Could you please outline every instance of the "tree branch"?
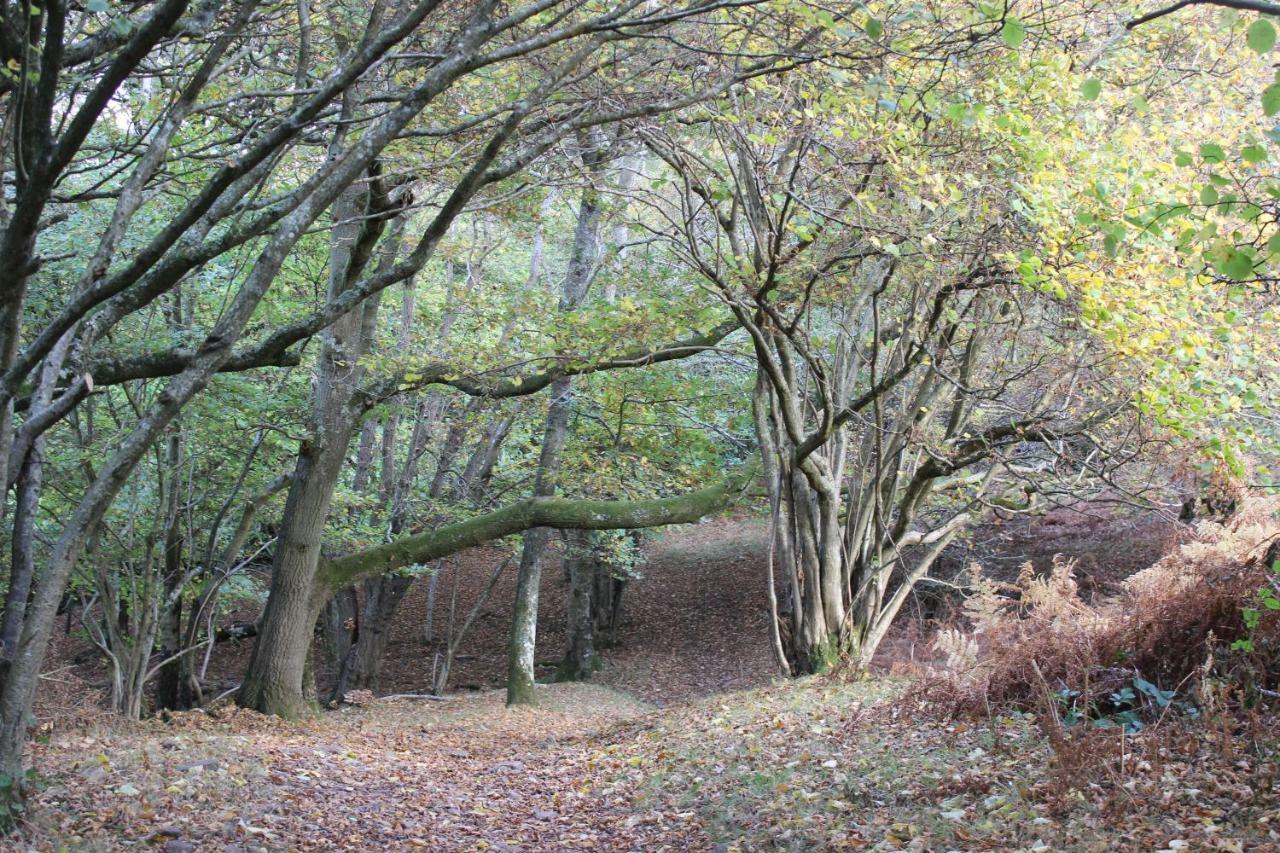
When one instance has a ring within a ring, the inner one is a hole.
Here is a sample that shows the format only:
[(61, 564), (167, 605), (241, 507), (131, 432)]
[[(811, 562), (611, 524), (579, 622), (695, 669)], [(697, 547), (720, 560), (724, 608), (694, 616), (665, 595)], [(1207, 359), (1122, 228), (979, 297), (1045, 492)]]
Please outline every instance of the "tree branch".
[(1141, 25), (1176, 12), (1186, 7), (1200, 5), (1210, 5), (1244, 11), (1251, 11), (1267, 15), (1280, 15), (1280, 4), (1258, 0), (1181, 0), (1173, 4), (1156, 10), (1126, 22), (1125, 28), (1131, 30)]
[(568, 529), (634, 529), (693, 522), (735, 503), (759, 475), (759, 462), (754, 460), (729, 473), (721, 482), (697, 491), (670, 497), (631, 501), (619, 501), (542, 497), (531, 498), (488, 513), (322, 563), (317, 585), (320, 596), (328, 597), (342, 587), (407, 566), (439, 559), (464, 549), (536, 527)]

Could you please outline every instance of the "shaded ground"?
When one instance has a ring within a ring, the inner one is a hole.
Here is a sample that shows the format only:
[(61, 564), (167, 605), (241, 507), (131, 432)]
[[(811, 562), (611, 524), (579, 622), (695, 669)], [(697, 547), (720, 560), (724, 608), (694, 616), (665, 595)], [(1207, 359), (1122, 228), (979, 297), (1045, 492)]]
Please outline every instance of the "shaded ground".
[[(659, 705), (719, 692), (764, 684), (777, 673), (769, 645), (765, 567), (766, 527), (749, 519), (724, 518), (681, 527), (649, 539), (639, 579), (627, 585), (616, 644), (603, 651), (604, 667), (595, 680)], [(509, 552), (494, 548), (474, 548), (446, 562), (438, 583), (433, 642), (424, 642), (428, 595), (426, 578), (416, 583), (398, 612), (384, 670), (383, 693), (424, 693), (431, 683), (432, 669), (444, 655), (451, 605), (459, 625), (488, 581), (490, 574)], [(450, 676), (454, 689), (486, 690), (503, 686), (515, 580), (514, 563), (504, 571), (461, 649)], [(566, 612), (568, 585), (555, 554), (544, 568), (540, 592), (537, 659), (539, 677), (549, 677), (567, 646)]]
[(667, 534), (650, 545), (640, 579), (629, 584), (618, 644), (604, 651), (605, 667), (598, 680), (659, 705), (766, 684), (779, 673), (771, 650), (766, 575), (767, 527), (759, 521), (718, 519)]
[(976, 528), (963, 542), (949, 549), (938, 572), (942, 576), (954, 575), (976, 560), (989, 575), (1007, 581), (1015, 580), (1020, 566), (1029, 560), (1040, 574), (1049, 571), (1057, 554), (1074, 561), (1083, 594), (1109, 594), (1118, 593), (1122, 580), (1156, 562), (1161, 556), (1188, 535), (1189, 528), (1173, 518), (1120, 505), (1082, 503), (1075, 507), (1059, 507), (1037, 516), (1004, 513)]

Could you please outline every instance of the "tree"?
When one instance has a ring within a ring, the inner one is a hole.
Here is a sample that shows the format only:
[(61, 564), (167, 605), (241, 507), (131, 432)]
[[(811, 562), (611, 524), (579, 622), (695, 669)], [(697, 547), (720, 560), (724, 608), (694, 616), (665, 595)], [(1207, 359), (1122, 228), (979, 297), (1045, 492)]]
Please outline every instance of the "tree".
[[(536, 527), (525, 534), (518, 571), (509, 654), (507, 693), (507, 705), (534, 704), (534, 662), (541, 563), (553, 531)], [(572, 247), (567, 269), (562, 281), (558, 310), (570, 312), (583, 302), (599, 268), (602, 209), (599, 186), (594, 185), (601, 179), (605, 158), (606, 139), (600, 133), (582, 136), (578, 145), (586, 179), (579, 203)], [(572, 377), (562, 376), (552, 382), (534, 486), (535, 496), (550, 496), (556, 493), (572, 403)]]
[(964, 64), (954, 77), (937, 75), (926, 58), (981, 48), (957, 43), (923, 13), (894, 35), (901, 59), (846, 57), (822, 85), (802, 74), (746, 88), (694, 132), (656, 122), (643, 139), (674, 173), (674, 190), (654, 201), (670, 223), (669, 237), (749, 335), (757, 369), (753, 416), (773, 515), (775, 561), (785, 597), (776, 614), (775, 644), (787, 672), (819, 672), (846, 658), (865, 668), (904, 602), (949, 542), (989, 505), (1024, 508), (1058, 478), (1076, 477), (1075, 491), (1106, 476), (1110, 457), (1099, 444), (1099, 427), (1125, 408), (1126, 386), (1109, 386), (1098, 367), (1106, 357), (1072, 327), (1071, 311), (1026, 287), (1036, 281), (1027, 251), (1038, 240), (1014, 182), (1037, 162), (1011, 146), (998, 148), (999, 169), (983, 157), (985, 127), (967, 122), (965, 109), (937, 121), (929, 114), (971, 86), (991, 85), (1009, 70), (1000, 59)]
[[(0, 238), (0, 454), (7, 481), (22, 479), (26, 508), (40, 503), (39, 438), (61, 424), (92, 394), (128, 382), (158, 378), (160, 386), (119, 430), (85, 486), (63, 514), (27, 601), (11, 595), (12, 622), (21, 624), (0, 692), (0, 771), (18, 778), (33, 692), (61, 595), (86, 546), (150, 448), (217, 374), (298, 362), (297, 345), (336, 323), (324, 350), (331, 382), (320, 396), (339, 401), (354, 393), (342, 383), (356, 353), (350, 332), (368, 299), (421, 270), (472, 198), (527, 167), (569, 133), (690, 104), (793, 60), (779, 54), (727, 61), (691, 95), (679, 70), (697, 52), (650, 44), (643, 36), (717, 15), (751, 16), (736, 3), (698, 2), (660, 10), (633, 0), (600, 12), (581, 2), (537, 2), (509, 9), (495, 2), (378, 4), (363, 10), (310, 10), (307, 5), (163, 0), (122, 16), (55, 3), (20, 10), (24, 37), (9, 29), (1, 42), (12, 77), (3, 82), (9, 132), (13, 202), (5, 211)], [(286, 288), (284, 270), (313, 242), (310, 231), (328, 212), (330, 224), (344, 230), (348, 212), (364, 211), (358, 230), (377, 231), (405, 202), (378, 166), (409, 140), (442, 138), (471, 146), (466, 161), (440, 171), (432, 183), (441, 195), (417, 224), (416, 240), (407, 253), (366, 267), (379, 240), (361, 242), (335, 270), (328, 296), (282, 317), (269, 297)], [(332, 486), (323, 482), (342, 461), (347, 414), (321, 400), (316, 445), (302, 448), (286, 509), (286, 542), (277, 548), (277, 585), (290, 589), (285, 555), (300, 546), (312, 565)], [(145, 330), (150, 307), (184, 281), (217, 281), (227, 286), (200, 289), (190, 325), (173, 344), (132, 352), (112, 351), (111, 339)], [(276, 595), (245, 693), (267, 708), (277, 702), (262, 673), (284, 630), (272, 613), (309, 616)], [(91, 257), (50, 251), (79, 205), (92, 206), (101, 226)], [(629, 67), (653, 69), (650, 88), (635, 86), (606, 100), (589, 87)], [(489, 106), (458, 122), (457, 105), (482, 90), (492, 95)], [(445, 366), (431, 379), (475, 388), (457, 367)], [(292, 69), (263, 68), (263, 55), (296, 57)], [(548, 375), (504, 387), (504, 394), (543, 386)], [(14, 514), (16, 540), (29, 525), (29, 510)], [(335, 133), (348, 115), (360, 132)]]

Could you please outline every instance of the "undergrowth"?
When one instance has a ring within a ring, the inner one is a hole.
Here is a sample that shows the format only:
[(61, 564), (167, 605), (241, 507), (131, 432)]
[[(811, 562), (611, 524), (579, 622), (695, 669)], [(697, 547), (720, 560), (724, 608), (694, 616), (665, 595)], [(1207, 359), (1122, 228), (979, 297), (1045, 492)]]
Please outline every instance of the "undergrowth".
[[(1275, 767), (1274, 709), (1280, 690), (1280, 500), (1246, 499), (1228, 523), (1201, 522), (1192, 539), (1125, 582), (1122, 593), (1097, 603), (1082, 600), (1070, 560), (1056, 559), (1049, 574), (1038, 576), (1025, 564), (1015, 584), (999, 584), (972, 567), (974, 593), (965, 602), (963, 619), (937, 633), (933, 646), (939, 657), (916, 687), (916, 698), (947, 715), (987, 718), (1016, 712), (1032, 720), (1051, 750), (1052, 801), (1068, 803), (1070, 792), (1088, 789), (1112, 791), (1103, 811), (1125, 811), (1135, 768), (1160, 768), (1173, 755), (1213, 753), (1216, 767), (1248, 756), (1261, 768)], [(1261, 780), (1262, 789), (1270, 789), (1276, 780)]]
[(1173, 714), (1193, 715), (1230, 703), (1249, 707), (1280, 696), (1280, 610), (1271, 605), (1280, 582), (1280, 539), (1279, 500), (1249, 500), (1228, 523), (1201, 523), (1194, 538), (1125, 582), (1122, 594), (1094, 604), (1081, 600), (1071, 561), (1056, 558), (1049, 574), (1037, 577), (1027, 563), (1015, 584), (997, 584), (974, 567), (973, 594), (965, 602), (963, 623), (940, 631), (933, 644), (943, 660), (930, 671), (925, 688), (933, 699), (946, 699), (959, 709), (984, 710), (992, 706), (1029, 710), (1050, 704), (1065, 723), (1085, 720), (1131, 728)]

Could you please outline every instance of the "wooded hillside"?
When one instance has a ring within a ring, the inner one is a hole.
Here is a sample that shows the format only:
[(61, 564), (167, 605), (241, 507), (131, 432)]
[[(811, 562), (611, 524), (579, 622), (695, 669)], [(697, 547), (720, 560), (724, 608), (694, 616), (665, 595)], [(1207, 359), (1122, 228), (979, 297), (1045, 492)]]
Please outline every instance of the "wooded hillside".
[[(1274, 501), (1280, 434), (1280, 178), (1275, 5), (1257, 0), (1184, 0), (1175, 4), (766, 0), (347, 0), (321, 7), (308, 0), (14, 0), (0, 14), (0, 675), (0, 830), (76, 840), (40, 780), (65, 778), (67, 756), (28, 745), (103, 712), (133, 734), (234, 706), (305, 726), (409, 679), (411, 702), (449, 701), (459, 670), (499, 673), (505, 706), (538, 706), (545, 682), (605, 679), (650, 699), (636, 663), (687, 653), (708, 684), (825, 691), (802, 679), (894, 678), (884, 706), (971, 717), (1032, 714), (1058, 765), (1096, 752), (1088, 733), (1117, 728), (1123, 775), (1130, 736), (1174, 723), (1274, 771), (1273, 739), (1258, 736), (1280, 691), (1280, 526)], [(728, 556), (672, 558), (662, 544), (716, 518)], [(458, 846), (435, 817), (403, 838), (370, 835), (366, 843)], [(73, 716), (57, 713), (58, 671), (82, 685)], [(791, 843), (772, 826), (744, 830), (748, 848)], [(682, 835), (667, 822), (651, 838), (605, 839), (620, 850)], [(686, 565), (698, 583), (647, 578)], [(132, 816), (107, 843), (138, 841)], [(806, 829), (800, 846), (844, 843)]]

